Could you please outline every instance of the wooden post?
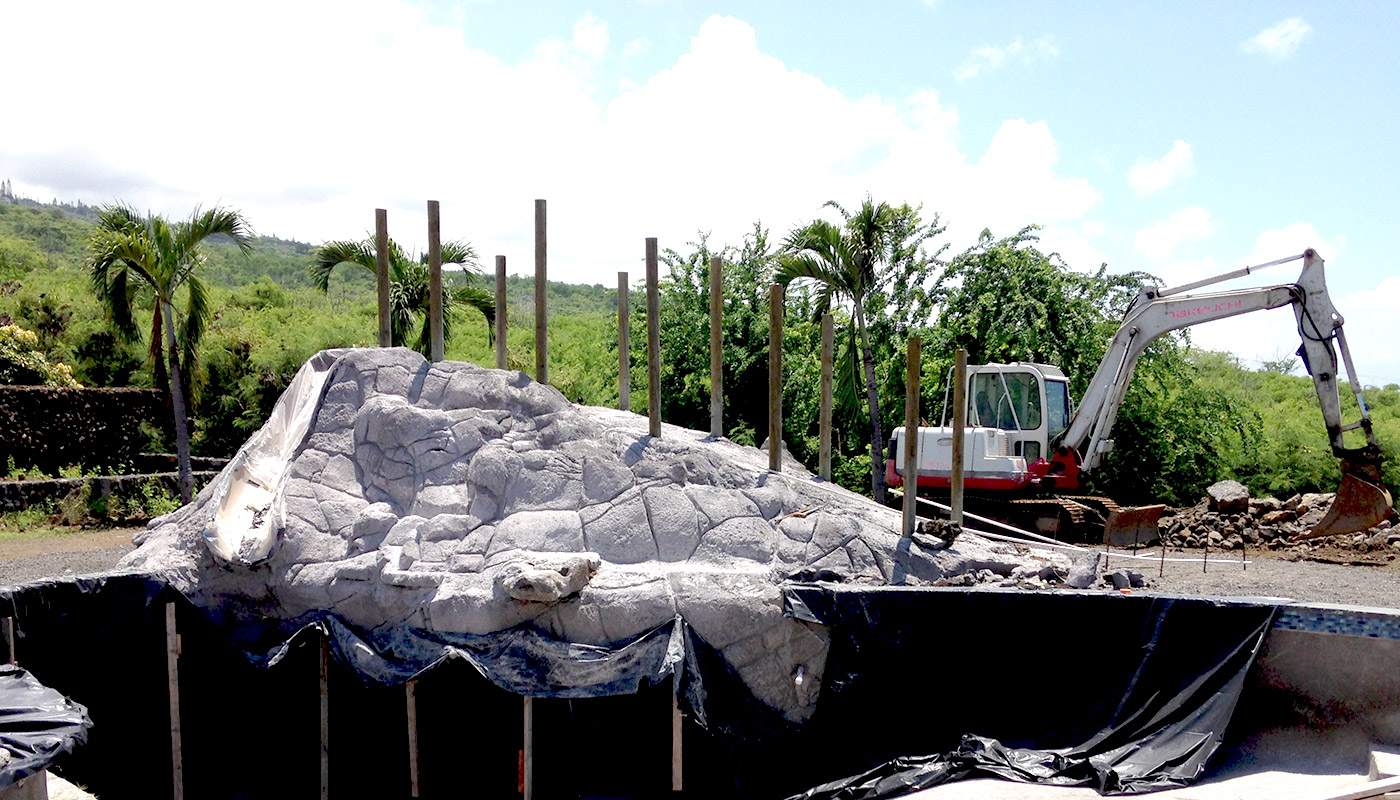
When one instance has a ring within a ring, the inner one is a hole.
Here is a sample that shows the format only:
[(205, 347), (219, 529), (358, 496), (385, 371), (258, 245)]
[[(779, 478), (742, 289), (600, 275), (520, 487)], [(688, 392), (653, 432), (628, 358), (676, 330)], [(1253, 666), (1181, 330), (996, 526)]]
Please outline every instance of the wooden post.
[(548, 383), (548, 351), (547, 275), (546, 201), (542, 199), (535, 199), (535, 342), (536, 380), (540, 383)]
[(527, 696), (523, 698), (523, 739), (522, 746), (521, 787), (524, 800), (532, 800), (534, 784), (533, 777), (533, 698)]
[(672, 745), (671, 770), (671, 787), (673, 792), (679, 792), (683, 790), (683, 722), (679, 704), (679, 680), (673, 672), (671, 703), (672, 714), (671, 723)]
[(389, 247), (387, 224), (387, 211), (383, 209), (375, 209), (376, 227), (376, 239), (377, 286), (379, 321), (379, 347), (392, 347), (392, 328), (390, 304)]
[(508, 368), (508, 340), (506, 282), (506, 256), (498, 254), (495, 258), (496, 273), (495, 278), (495, 367), (503, 370)]
[(329, 737), (328, 668), (328, 642), (324, 634), (318, 634), (318, 664), (320, 711), (320, 800), (327, 800), (329, 787), (329, 767), (328, 744)]
[(903, 470), (903, 515), (902, 536), (912, 537), (917, 519), (918, 477), (918, 452), (920, 443), (919, 428), (921, 338), (910, 337), (907, 344), (905, 428)]
[(782, 468), (782, 360), (783, 310), (784, 294), (782, 285), (776, 284), (770, 285), (770, 310), (768, 425), (769, 457), (769, 469), (779, 473)]
[(820, 381), (819, 442), (819, 477), (827, 481), (831, 481), (832, 408), (834, 356), (834, 322), (831, 314), (827, 313), (822, 315), (821, 326), (821, 376)]
[(431, 361), (435, 363), (443, 360), (445, 356), (442, 292), (442, 271), (440, 229), (440, 214), (439, 201), (429, 199), (427, 203), (428, 223), (429, 291), (430, 337), (430, 349)]
[(649, 405), (649, 431), (651, 436), (659, 438), (661, 434), (660, 391), (661, 366), (659, 320), (659, 275), (657, 241), (656, 237), (648, 237), (646, 241), (648, 343)]
[(953, 403), (953, 435), (951, 461), (950, 494), (950, 522), (961, 526), (963, 520), (963, 509), (965, 430), (967, 411), (966, 387), (967, 379), (967, 351), (961, 348), (957, 350), (954, 372)]
[(172, 780), (172, 797), (176, 800), (183, 800), (184, 794), (181, 719), (179, 697), (179, 685), (178, 662), (180, 651), (180, 642), (176, 620), (176, 605), (168, 602), (165, 607), (166, 655), (171, 733)]
[(419, 752), (418, 739), (418, 725), (417, 680), (410, 680), (405, 684), (406, 694), (406, 704), (410, 789), (410, 797), (421, 797)]
[(723, 301), (722, 258), (715, 256), (710, 259), (709, 285), (710, 289), (710, 389), (711, 435), (716, 438), (723, 437), (723, 401), (722, 390), (723, 386), (722, 373), (723, 356), (722, 349), (722, 305)]
[(628, 285), (628, 273), (621, 270), (618, 274), (617, 307), (618, 341), (617, 345), (619, 362), (618, 367), (619, 409), (630, 412), (630, 301)]
[(3, 620), (3, 635), (6, 645), (7, 663), (11, 665), (17, 665), (16, 650), (16, 637), (14, 621), (14, 617), (5, 617)]

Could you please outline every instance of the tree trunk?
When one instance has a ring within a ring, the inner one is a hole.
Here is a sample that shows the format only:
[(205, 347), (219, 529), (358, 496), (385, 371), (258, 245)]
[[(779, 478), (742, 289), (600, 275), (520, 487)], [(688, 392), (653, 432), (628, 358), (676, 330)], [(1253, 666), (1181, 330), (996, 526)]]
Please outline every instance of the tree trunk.
[(167, 342), (171, 396), (174, 419), (179, 481), (182, 503), (188, 505), (193, 500), (193, 487), (187, 417), (180, 370), (178, 347), (174, 332), (175, 327), (171, 306), (168, 301), (159, 300), (165, 319), (165, 337)]
[(871, 432), (871, 477), (872, 495), (875, 500), (882, 504), (886, 502), (886, 487), (883, 473), (885, 468), (884, 443), (881, 426), (878, 394), (872, 352), (869, 342), (862, 305), (859, 301), (853, 304), (859, 337), (866, 382)]

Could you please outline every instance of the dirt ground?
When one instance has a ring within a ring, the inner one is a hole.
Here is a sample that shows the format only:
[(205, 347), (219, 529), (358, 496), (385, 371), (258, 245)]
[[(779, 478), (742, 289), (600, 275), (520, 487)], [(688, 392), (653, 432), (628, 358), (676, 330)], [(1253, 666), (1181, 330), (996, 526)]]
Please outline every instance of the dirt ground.
[[(1247, 551), (1243, 563), (1239, 552), (1168, 549), (1163, 563), (1160, 548), (1142, 548), (1133, 559), (1125, 552), (1115, 551), (1108, 556), (1108, 569), (1126, 568), (1142, 573), (1149, 586), (1134, 591), (1225, 596), (1290, 598), (1308, 602), (1346, 604), (1400, 609), (1400, 559), (1389, 553), (1358, 553), (1349, 548), (1320, 546), (1303, 557), (1287, 551)], [(83, 531), (0, 540), (0, 585), (104, 571), (114, 567), (122, 556), (134, 549), (130, 539), (138, 528)]]

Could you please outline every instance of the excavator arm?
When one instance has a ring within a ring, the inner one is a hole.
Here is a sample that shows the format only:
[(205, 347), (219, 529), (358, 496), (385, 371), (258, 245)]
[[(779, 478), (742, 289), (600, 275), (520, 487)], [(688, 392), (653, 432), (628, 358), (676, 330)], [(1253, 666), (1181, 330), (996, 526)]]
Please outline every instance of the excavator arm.
[[(1331, 513), (1307, 536), (1321, 536), (1367, 529), (1391, 514), (1391, 496), (1380, 486), (1380, 454), (1343, 332), (1343, 319), (1332, 303), (1326, 287), (1323, 260), (1311, 248), (1304, 253), (1168, 289), (1153, 287), (1144, 289), (1128, 310), (1067, 430), (1055, 442), (1060, 462), (1086, 472), (1094, 469), (1112, 448), (1111, 430), (1140, 355), (1151, 342), (1169, 332), (1210, 321), (1288, 305), (1293, 306), (1302, 343), (1299, 353), (1313, 380), (1334, 455), (1341, 459), (1344, 477)], [(1301, 259), (1303, 269), (1296, 283), (1232, 291), (1186, 294), (1193, 290), (1250, 274), (1254, 271)], [(1344, 366), (1360, 410), (1360, 419), (1351, 423), (1343, 423), (1338, 384), (1339, 366)], [(1363, 430), (1367, 443), (1358, 449), (1344, 446), (1345, 431)]]

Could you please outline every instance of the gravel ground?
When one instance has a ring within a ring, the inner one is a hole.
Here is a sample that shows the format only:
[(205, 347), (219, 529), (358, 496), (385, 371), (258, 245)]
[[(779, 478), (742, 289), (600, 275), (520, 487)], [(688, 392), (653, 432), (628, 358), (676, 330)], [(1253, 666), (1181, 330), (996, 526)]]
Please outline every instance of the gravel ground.
[[(1204, 595), (1289, 598), (1306, 602), (1368, 606), (1400, 609), (1400, 560), (1372, 559), (1373, 564), (1327, 563), (1322, 560), (1291, 560), (1282, 553), (1248, 553), (1248, 567), (1242, 567), (1239, 554), (1213, 551), (1203, 572), (1201, 550), (1169, 550), (1165, 565), (1159, 559), (1162, 552), (1157, 547), (1138, 551), (1147, 558), (1131, 559), (1116, 551), (1108, 556), (1108, 569), (1128, 568), (1143, 573), (1149, 587), (1135, 591)], [(137, 529), (118, 529), (29, 538), (0, 542), (0, 586), (49, 578), (94, 573), (113, 569), (120, 558), (133, 549), (130, 539)], [(1352, 560), (1341, 550), (1318, 554), (1316, 559)]]

